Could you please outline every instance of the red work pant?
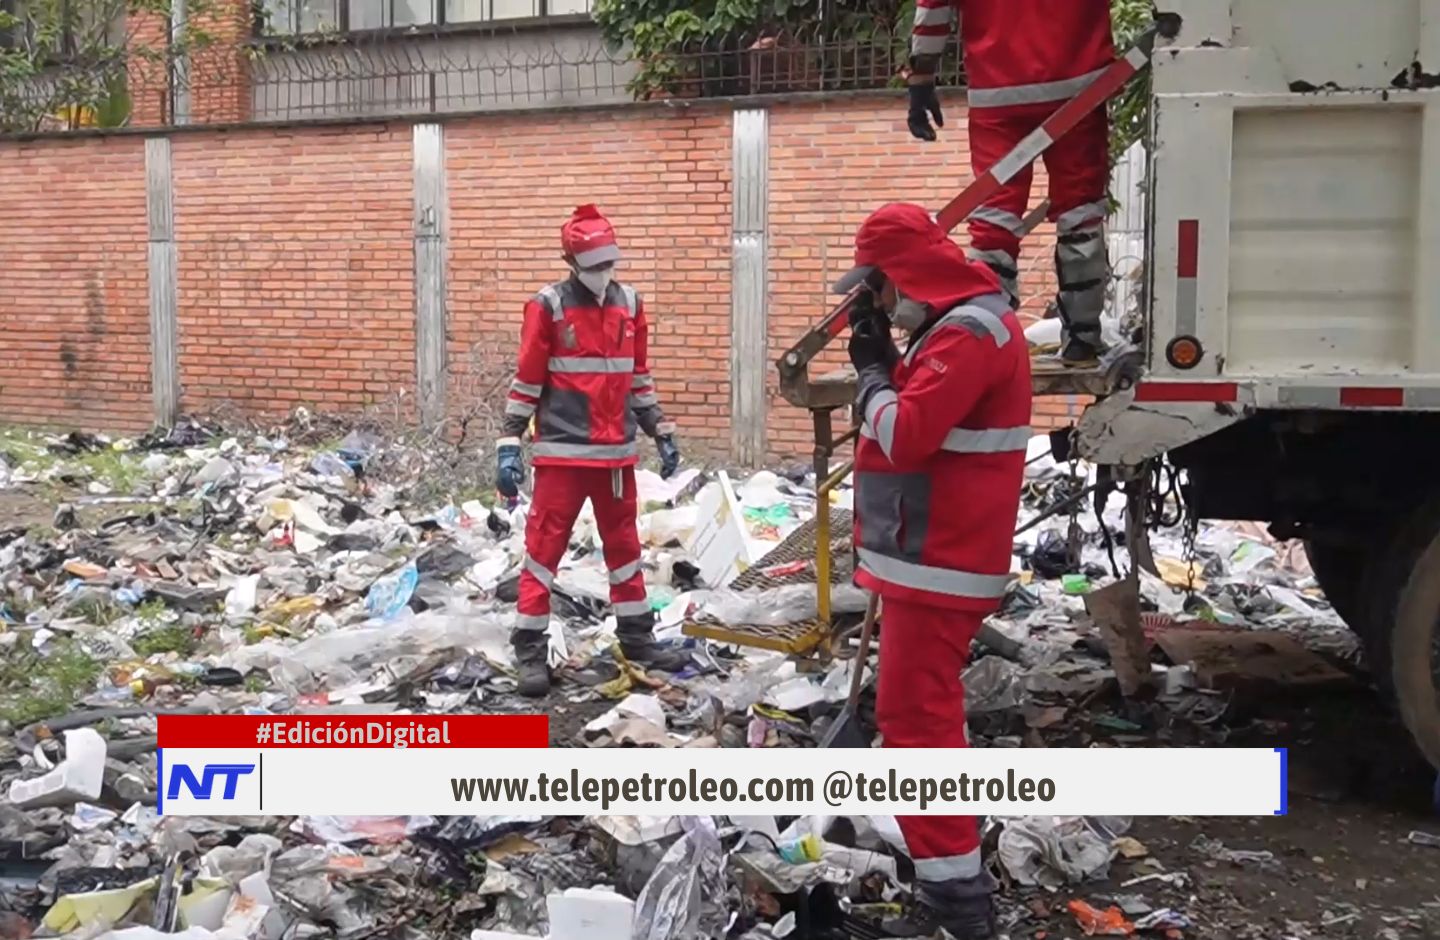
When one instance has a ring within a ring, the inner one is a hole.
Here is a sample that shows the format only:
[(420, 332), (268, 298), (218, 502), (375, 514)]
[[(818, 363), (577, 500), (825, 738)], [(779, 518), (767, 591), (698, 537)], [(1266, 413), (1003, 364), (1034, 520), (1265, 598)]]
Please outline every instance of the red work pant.
[(534, 491), (526, 528), (526, 555), (519, 583), (517, 633), (543, 631), (548, 627), (551, 591), (558, 566), (568, 547), (573, 526), (587, 498), (591, 501), (603, 547), (604, 558), (609, 572), (610, 596), (619, 624), (619, 636), (649, 631), (654, 620), (646, 598), (646, 588), (641, 567), (642, 550), (637, 530), (638, 506), (634, 467), (613, 469), (588, 467), (542, 466), (534, 468)]
[[(1108, 276), (1102, 225), (1108, 212), (1107, 193), (1109, 180), (1108, 119), (1103, 106), (1088, 115), (1068, 133), (1053, 143), (1042, 155), (1049, 182), (1049, 220), (1057, 226), (1056, 268), (1060, 284), (1061, 313), (1076, 324), (1097, 324), (1103, 307), (1105, 282)], [(1033, 163), (1020, 171), (971, 215), (968, 226), (972, 245), (971, 257), (993, 267), (1013, 296), (1018, 297), (1021, 222), (1028, 208), (1033, 174)], [(970, 108), (968, 118), (972, 167), (977, 178), (996, 164), (1063, 103), (1019, 108)]]
[[(961, 674), (968, 661), (970, 644), (982, 624), (982, 615), (945, 609), (885, 598), (883, 604), (876, 715), (885, 748), (960, 748), (968, 746)], [(975, 816), (934, 816), (874, 817), (874, 821), (883, 836), (906, 852), (914, 862), (917, 879), (931, 883), (976, 877), (981, 871), (980, 838)]]

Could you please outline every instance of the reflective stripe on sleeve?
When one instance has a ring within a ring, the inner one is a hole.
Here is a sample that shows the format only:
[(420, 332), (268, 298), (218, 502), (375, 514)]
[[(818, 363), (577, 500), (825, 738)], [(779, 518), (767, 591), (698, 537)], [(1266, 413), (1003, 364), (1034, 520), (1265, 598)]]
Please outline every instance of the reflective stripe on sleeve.
[(865, 420), (862, 426), (862, 433), (867, 426), (871, 432), (868, 436), (877, 441), (887, 459), (891, 459), (898, 406), (898, 396), (894, 390), (886, 388), (878, 391), (872, 395), (866, 406)]
[(637, 394), (631, 394), (629, 397), (629, 404), (632, 409), (640, 409), (658, 406), (658, 397), (654, 391)]
[(506, 401), (505, 414), (507, 415), (527, 418), (533, 415), (537, 406), (533, 403), (511, 398)]
[(539, 398), (543, 390), (541, 386), (522, 382), (517, 379), (511, 383), (511, 391), (515, 393), (535, 398)]

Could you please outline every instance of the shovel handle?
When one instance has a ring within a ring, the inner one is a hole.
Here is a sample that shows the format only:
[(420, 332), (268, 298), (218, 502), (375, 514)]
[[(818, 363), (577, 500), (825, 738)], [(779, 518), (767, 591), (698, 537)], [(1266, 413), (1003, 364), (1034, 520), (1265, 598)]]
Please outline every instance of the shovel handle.
[(857, 710), (863, 679), (863, 670), (868, 658), (879, 602), (878, 594), (870, 593), (868, 599), (851, 682), (848, 699), (848, 704), (852, 714)]

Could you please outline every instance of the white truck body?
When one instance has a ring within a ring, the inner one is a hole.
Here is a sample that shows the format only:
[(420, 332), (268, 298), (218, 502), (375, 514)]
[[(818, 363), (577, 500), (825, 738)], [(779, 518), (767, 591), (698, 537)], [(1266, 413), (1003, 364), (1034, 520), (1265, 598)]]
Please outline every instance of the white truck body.
[[(1157, 48), (1154, 56), (1147, 254), (1149, 298), (1143, 376), (1138, 385), (1104, 399), (1081, 420), (1079, 446), (1086, 457), (1105, 463), (1134, 463), (1221, 429), (1256, 409), (1440, 411), (1440, 0), (1159, 0), (1160, 12), (1180, 15), (1180, 33)], [(1197, 339), (1203, 355), (1186, 369), (1167, 359), (1167, 347), (1176, 336)]]

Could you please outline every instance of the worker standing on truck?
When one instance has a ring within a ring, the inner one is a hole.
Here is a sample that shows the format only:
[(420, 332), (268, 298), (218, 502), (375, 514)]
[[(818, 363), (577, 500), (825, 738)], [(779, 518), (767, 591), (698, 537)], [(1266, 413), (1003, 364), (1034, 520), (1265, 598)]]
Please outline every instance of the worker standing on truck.
[(561, 229), (562, 256), (572, 271), (567, 279), (544, 288), (525, 305), (517, 372), (506, 400), (502, 439), (497, 442), (497, 487), (501, 495), (514, 500), (525, 475), (520, 440), (534, 416), (534, 491), (526, 528), (526, 552), (519, 584), (518, 617), (512, 640), (519, 671), (519, 692), (532, 697), (547, 693), (550, 682), (547, 656), (551, 590), (575, 521), (588, 497), (592, 505), (603, 547), (621, 650), (629, 660), (667, 671), (679, 671), (689, 662), (688, 654), (659, 646), (653, 636), (654, 615), (647, 600), (637, 527), (636, 426), (655, 439), (661, 461), (661, 477), (672, 477), (681, 462), (672, 424), (664, 418), (648, 366), (646, 313), (639, 294), (613, 278), (620, 252), (613, 227), (593, 204), (578, 207)]
[[(958, 22), (968, 89), (969, 146), (976, 178), (993, 167), (1067, 101), (1085, 89), (1115, 58), (1108, 0), (917, 0), (912, 42), (908, 127), (915, 137), (933, 142), (943, 118), (936, 90), (936, 72), (953, 27)], [(1060, 360), (1067, 366), (1093, 366), (1103, 350), (1100, 321), (1109, 273), (1104, 234), (1109, 173), (1107, 113), (1100, 106), (1042, 154), (1049, 179), (1049, 220), (1056, 225), (1057, 308), (1065, 329)], [(1026, 166), (968, 218), (972, 259), (984, 262), (995, 272), (1017, 306), (1022, 217), (1026, 214), (1034, 168)]]
[[(968, 746), (961, 674), (982, 619), (997, 608), (1009, 582), (1012, 538), (1030, 433), (1031, 385), (1028, 349), (1019, 322), (995, 275), (986, 266), (970, 262), (921, 206), (890, 203), (869, 216), (856, 234), (855, 268), (834, 286), (842, 294), (865, 284), (851, 319), (850, 357), (858, 372), (857, 413), (864, 416), (855, 459), (856, 583), (883, 599), (876, 715), (885, 747), (957, 748)], [(992, 878), (982, 867), (977, 819), (971, 815), (876, 818), (881, 833), (914, 860), (921, 923), (937, 922), (961, 940), (993, 936)], [(903, 354), (890, 337), (892, 324), (910, 337)]]

